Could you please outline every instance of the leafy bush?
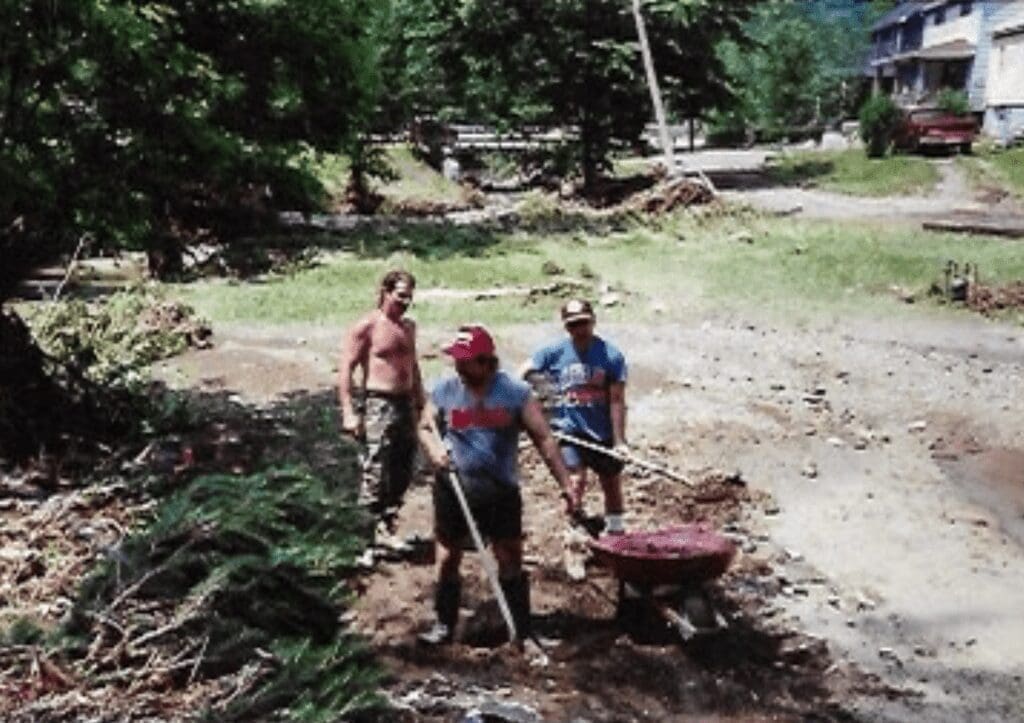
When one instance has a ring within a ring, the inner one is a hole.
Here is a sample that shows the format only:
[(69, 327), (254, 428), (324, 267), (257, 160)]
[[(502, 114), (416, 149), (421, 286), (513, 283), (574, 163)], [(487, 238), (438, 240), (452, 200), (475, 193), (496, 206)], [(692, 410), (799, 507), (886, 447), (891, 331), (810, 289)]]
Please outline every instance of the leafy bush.
[(967, 116), (970, 112), (970, 107), (968, 95), (964, 91), (945, 88), (940, 91), (936, 97), (936, 104), (939, 109), (956, 116)]
[(875, 158), (884, 156), (892, 140), (893, 135), (901, 121), (901, 111), (892, 99), (884, 95), (873, 95), (862, 107), (860, 113), (860, 134), (866, 145), (868, 156)]
[(102, 301), (90, 303), (80, 300), (68, 300), (47, 304), (29, 319), (36, 340), (42, 350), (59, 366), (72, 368), (83, 377), (92, 382), (114, 388), (137, 389), (148, 380), (144, 369), (154, 362), (183, 352), (192, 344), (201, 344), (209, 334), (209, 328), (195, 319), (193, 310), (185, 305), (165, 299), (151, 289), (140, 287), (117, 293)]

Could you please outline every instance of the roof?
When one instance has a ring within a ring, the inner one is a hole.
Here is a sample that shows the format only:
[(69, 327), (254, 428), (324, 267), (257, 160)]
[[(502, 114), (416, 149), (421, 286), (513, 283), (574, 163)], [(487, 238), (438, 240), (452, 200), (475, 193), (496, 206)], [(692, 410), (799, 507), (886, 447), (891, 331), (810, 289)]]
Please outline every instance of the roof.
[(918, 2), (909, 1), (911, 2), (902, 2), (884, 15), (872, 26), (872, 31), (876, 31), (883, 28), (905, 22), (909, 17), (922, 11), (922, 4)]
[(951, 60), (972, 58), (975, 54), (976, 46), (963, 39), (957, 39), (948, 42), (926, 47), (912, 53), (912, 56), (924, 60)]
[(993, 30), (993, 37), (997, 38), (1017, 34), (1024, 32), (1024, 7), (1019, 7), (1015, 8), (1007, 8)]

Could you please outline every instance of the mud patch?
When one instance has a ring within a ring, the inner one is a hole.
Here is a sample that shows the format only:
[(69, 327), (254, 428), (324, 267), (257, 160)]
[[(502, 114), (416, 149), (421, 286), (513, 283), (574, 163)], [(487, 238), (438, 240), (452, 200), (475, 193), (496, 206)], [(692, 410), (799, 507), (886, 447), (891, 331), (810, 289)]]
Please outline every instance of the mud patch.
[[(434, 572), (431, 568), (406, 562), (382, 565), (364, 580), (356, 610), (357, 627), (368, 636), (393, 676), (387, 694), (410, 720), (447, 721), (487, 710), (495, 720), (558, 720), (802, 720), (811, 715), (822, 720), (844, 720), (852, 718), (840, 702), (859, 695), (889, 694), (894, 691), (849, 665), (836, 662), (824, 640), (806, 636), (776, 618), (771, 602), (781, 585), (770, 563), (740, 556), (726, 576), (704, 588), (712, 605), (728, 623), (726, 628), (685, 641), (652, 607), (623, 619), (618, 579), (592, 559), (587, 562), (585, 580), (573, 581), (563, 563), (564, 522), (555, 486), (532, 448), (523, 452), (525, 547), (525, 564), (532, 581), (534, 628), (551, 662), (545, 667), (532, 666), (516, 649), (493, 645), (503, 626), (474, 554), (467, 555), (463, 569), (464, 591), (458, 642), (437, 651), (416, 647), (415, 633), (429, 624)], [(655, 476), (630, 475), (626, 491), (630, 529), (650, 529), (703, 520), (739, 541), (749, 538), (745, 528), (747, 510), (771, 506), (771, 500), (734, 474), (704, 472), (693, 489)], [(403, 515), (402, 527), (421, 529), (429, 516), (429, 489), (414, 488)], [(602, 506), (595, 482), (584, 501), (592, 511)], [(651, 448), (636, 451), (649, 459), (665, 451)]]
[[(962, 489), (967, 500), (983, 508), (993, 517), (1003, 531), (1024, 548), (1024, 450), (1007, 448), (991, 448), (969, 447), (966, 453), (956, 454), (945, 445), (938, 446), (933, 454), (944, 474)], [(983, 515), (967, 521), (980, 526), (988, 526), (992, 522)]]

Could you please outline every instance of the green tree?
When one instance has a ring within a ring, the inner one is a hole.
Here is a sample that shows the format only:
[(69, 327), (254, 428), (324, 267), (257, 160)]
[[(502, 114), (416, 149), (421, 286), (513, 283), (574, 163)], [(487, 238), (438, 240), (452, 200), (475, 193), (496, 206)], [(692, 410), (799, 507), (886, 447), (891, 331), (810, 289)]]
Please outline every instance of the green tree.
[[(579, 135), (576, 157), (587, 190), (593, 187), (615, 143), (634, 143), (653, 115), (638, 47), (636, 30), (629, 3), (618, 0), (464, 0), (457, 14), (448, 12), (445, 30), (432, 26), (433, 32), (446, 38), (445, 51), (451, 59), (444, 84), (460, 99), (456, 114), (508, 128), (534, 124), (575, 127)], [(751, 4), (714, 0), (656, 0), (644, 6), (653, 55), (669, 109), (679, 118), (698, 114), (731, 98), (721, 61), (711, 51), (723, 37), (741, 38), (742, 21), (748, 16)], [(435, 9), (441, 0), (420, 0)]]
[(788, 129), (845, 118), (857, 110), (861, 66), (870, 42), (870, 26), (879, 13), (871, 5), (853, 0), (773, 0), (759, 6), (745, 28), (752, 42), (752, 48), (746, 49), (731, 41), (722, 42), (718, 50), (740, 100), (728, 113), (715, 119), (717, 125), (733, 131), (745, 127), (754, 127), (768, 136), (783, 136)]
[(312, 173), (291, 161), (301, 144), (335, 151), (367, 125), (378, 92), (373, 50), (366, 23), (378, 6), (370, 0), (175, 0), (164, 2), (89, 0), (64, 3), (5, 0), (0, 9), (0, 181), (8, 191), (0, 200), (0, 248), (6, 261), (0, 281), (0, 301), (30, 266), (68, 250), (84, 235), (103, 247), (145, 248), (173, 271), (181, 242), (197, 238), (228, 239), (254, 229), (276, 207), (313, 208), (322, 193)]
[(72, 428), (94, 432), (97, 405), (77, 403), (73, 385), (62, 387), (43, 371), (44, 359), (17, 315), (1, 306), (34, 266), (54, 261), (87, 240), (97, 249), (146, 249), (155, 272), (173, 272), (180, 262), (182, 245), (193, 240), (231, 241), (271, 221), (277, 208), (314, 209), (324, 194), (311, 169), (294, 161), (300, 149), (338, 150), (352, 145), (369, 122), (379, 91), (375, 48), (369, 33), (380, 5), (372, 0), (0, 0), (0, 361), (0, 452), (0, 462), (24, 459), (45, 443), (52, 448)]

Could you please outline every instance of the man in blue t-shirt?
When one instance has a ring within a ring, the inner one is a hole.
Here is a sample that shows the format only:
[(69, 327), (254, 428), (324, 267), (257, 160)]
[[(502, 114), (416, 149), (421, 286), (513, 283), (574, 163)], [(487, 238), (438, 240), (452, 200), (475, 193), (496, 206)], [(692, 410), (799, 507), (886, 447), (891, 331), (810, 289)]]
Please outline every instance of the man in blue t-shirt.
[(456, 375), (445, 378), (435, 386), (420, 422), (420, 439), (426, 455), (437, 472), (433, 492), (438, 565), (438, 579), (435, 596), (436, 621), (432, 629), (419, 636), (422, 643), (434, 645), (448, 642), (453, 638), (461, 593), (460, 564), (468, 525), (452, 485), (460, 484), (481, 535), (489, 539), (498, 565), (498, 575), (520, 638), (525, 640), (530, 631), (529, 583), (522, 569), (522, 502), (518, 473), (518, 443), (520, 430), (526, 431), (563, 492), (567, 514), (572, 515), (569, 475), (539, 404), (528, 386), (499, 370), (493, 339), (484, 326), (462, 326), (456, 339), (443, 350), (454, 359)]
[[(623, 354), (613, 345), (595, 334), (595, 315), (589, 301), (573, 298), (563, 305), (560, 316), (569, 337), (538, 350), (522, 369), (524, 378), (539, 372), (550, 386), (554, 396), (548, 403), (553, 407), (552, 427), (562, 434), (614, 450), (620, 457), (628, 452), (625, 434), (625, 390), (627, 367)], [(621, 484), (622, 461), (615, 457), (579, 446), (560, 438), (562, 455), (572, 480), (572, 504), (581, 510), (587, 482), (587, 468), (594, 470), (603, 488), (605, 506), (605, 530), (612, 534), (623, 533), (623, 498)]]

